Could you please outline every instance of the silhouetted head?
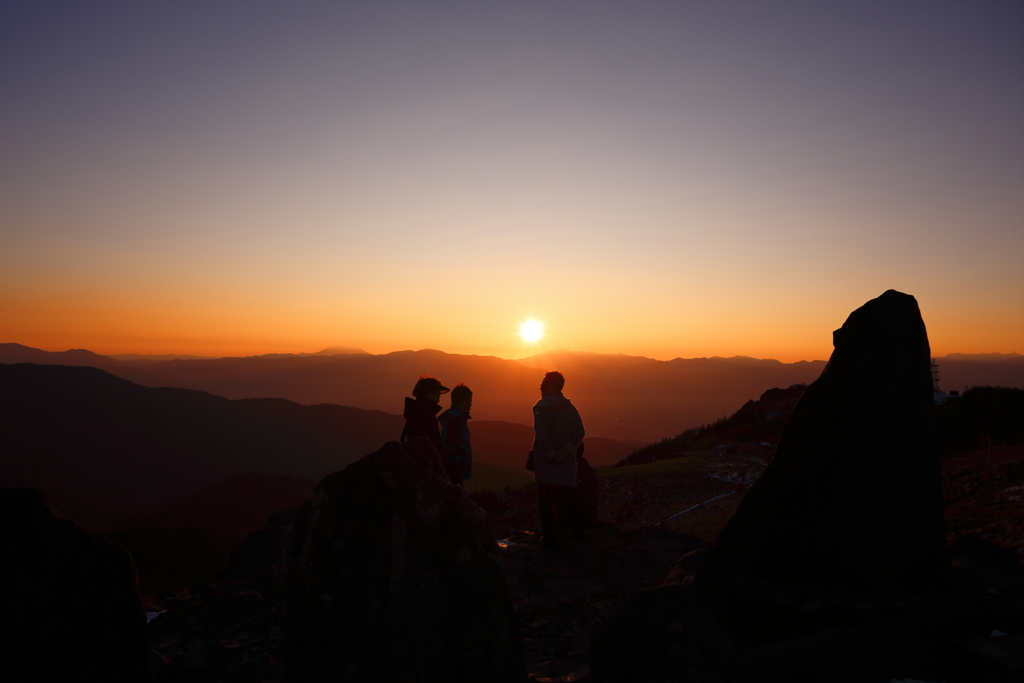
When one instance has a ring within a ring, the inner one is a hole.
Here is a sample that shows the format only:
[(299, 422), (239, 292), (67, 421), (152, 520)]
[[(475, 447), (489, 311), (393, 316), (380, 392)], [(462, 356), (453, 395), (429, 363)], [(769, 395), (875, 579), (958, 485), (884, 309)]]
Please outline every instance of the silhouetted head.
[(426, 399), (435, 403), (439, 402), (441, 394), (449, 392), (448, 388), (443, 386), (441, 382), (437, 379), (432, 377), (425, 373), (417, 382), (412, 391), (413, 397)]
[(456, 408), (468, 414), (472, 404), (472, 399), (473, 393), (469, 387), (460, 381), (451, 392), (451, 403), (453, 408)]
[(540, 389), (542, 396), (548, 394), (562, 391), (565, 383), (564, 376), (557, 370), (546, 373), (541, 384)]

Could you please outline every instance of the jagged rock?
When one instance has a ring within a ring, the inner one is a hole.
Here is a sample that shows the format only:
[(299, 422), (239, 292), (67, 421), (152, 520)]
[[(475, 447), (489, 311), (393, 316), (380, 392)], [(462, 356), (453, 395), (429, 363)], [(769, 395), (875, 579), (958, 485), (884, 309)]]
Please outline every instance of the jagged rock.
[(952, 568), (944, 557), (940, 465), (932, 398), (929, 349), (924, 325), (914, 298), (891, 290), (854, 312), (835, 336), (835, 352), (821, 377), (803, 394), (783, 432), (776, 456), (720, 535), (717, 550), (689, 552), (669, 574), (669, 585), (635, 594), (596, 636), (590, 650), (590, 664), (597, 681), (800, 681), (887, 681), (892, 679), (953, 680), (957, 674), (955, 642), (985, 635), (1001, 627), (1019, 629), (1024, 608), (1024, 576), (1012, 553), (975, 539), (951, 547)]
[(933, 407), (928, 338), (915, 298), (890, 290), (853, 312), (834, 336), (834, 353), (821, 375), (802, 396), (786, 426), (773, 461), (752, 488), (719, 536), (718, 548), (724, 561), (738, 571), (779, 582), (858, 586), (914, 584), (934, 575), (943, 565), (943, 514), (939, 456)]
[(151, 681), (145, 615), (139, 594), (134, 564), (129, 553), (100, 536), (93, 535), (72, 522), (58, 518), (44, 493), (34, 489), (0, 489), (0, 543), (4, 550), (0, 581), (7, 591), (0, 619), (4, 676), (7, 680), (94, 681)]
[(719, 613), (723, 574), (717, 564), (713, 551), (700, 548), (686, 554), (670, 572), (665, 585), (633, 594), (597, 634), (588, 652), (588, 661), (596, 681), (603, 683), (643, 683), (697, 681), (708, 683), (726, 683), (746, 680), (741, 669), (741, 651), (722, 627)]
[(286, 561), (286, 641), (296, 680), (321, 681), (523, 681), (526, 677), (523, 650), (494, 538), (489, 532), (487, 516), (462, 489), (448, 483), (439, 455), (425, 439), (418, 439), (402, 444), (394, 442), (323, 479), (293, 526)]
[(588, 653), (588, 662), (597, 682), (605, 683), (653, 683), (663, 681), (704, 681), (711, 683), (743, 680), (737, 667), (740, 651), (716, 621), (713, 612), (702, 593), (692, 586), (675, 584), (642, 591), (631, 596), (623, 607), (599, 632)]
[(265, 526), (248, 534), (231, 553), (227, 574), (228, 580), (247, 580), (276, 577), (282, 572), (287, 541), (293, 525), (299, 514), (301, 508), (292, 508), (271, 514)]

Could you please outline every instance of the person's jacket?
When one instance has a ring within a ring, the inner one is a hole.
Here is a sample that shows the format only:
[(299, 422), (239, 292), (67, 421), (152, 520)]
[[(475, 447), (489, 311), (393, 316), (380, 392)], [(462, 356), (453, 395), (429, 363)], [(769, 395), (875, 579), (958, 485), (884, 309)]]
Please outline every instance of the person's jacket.
[(468, 420), (472, 418), (464, 412), (456, 408), (450, 408), (438, 417), (441, 427), (442, 454), (446, 471), (453, 472), (463, 481), (470, 479), (472, 472), (472, 450)]
[(407, 440), (423, 436), (428, 437), (439, 453), (444, 453), (441, 440), (438, 421), (436, 416), (441, 409), (440, 405), (422, 397), (414, 399), (406, 396), (403, 417), (407, 420), (400, 439), (403, 442)]
[[(533, 408), (535, 437), (533, 448), (535, 480), (537, 484), (556, 485), (573, 488), (577, 487), (577, 466), (575, 454), (578, 447), (585, 435), (582, 419), (577, 409), (560, 391), (545, 395)], [(556, 454), (562, 448), (568, 449), (568, 455), (560, 462), (553, 461)]]

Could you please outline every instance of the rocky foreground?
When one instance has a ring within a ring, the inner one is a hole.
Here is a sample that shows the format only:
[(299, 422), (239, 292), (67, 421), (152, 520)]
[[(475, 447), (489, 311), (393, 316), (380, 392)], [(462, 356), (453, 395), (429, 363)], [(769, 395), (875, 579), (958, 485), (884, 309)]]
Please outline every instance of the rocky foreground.
[[(535, 533), (514, 530), (497, 543), (516, 623), (523, 642), (523, 677), (537, 680), (576, 681), (588, 673), (587, 650), (599, 629), (634, 592), (660, 585), (680, 556), (707, 545), (683, 534), (647, 527), (623, 533), (610, 524), (601, 524), (587, 538), (562, 551), (550, 551), (537, 544)], [(274, 516), (266, 528), (250, 536), (236, 552), (227, 581), (160, 598), (167, 610), (149, 624), (156, 681), (247, 681), (286, 680), (289, 670), (285, 663), (286, 646), (281, 624), (285, 614), (282, 540), (298, 509)]]

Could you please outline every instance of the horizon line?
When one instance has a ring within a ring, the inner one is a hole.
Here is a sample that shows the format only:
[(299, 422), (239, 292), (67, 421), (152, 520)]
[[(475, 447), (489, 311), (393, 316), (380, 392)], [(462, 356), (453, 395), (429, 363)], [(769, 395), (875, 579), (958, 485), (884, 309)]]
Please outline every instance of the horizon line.
[[(207, 360), (259, 358), (271, 356), (292, 357), (331, 357), (339, 355), (356, 355), (383, 356), (401, 353), (411, 353), (434, 352), (447, 355), (488, 358), (495, 358), (506, 361), (517, 362), (525, 361), (549, 354), (561, 353), (566, 354), (604, 356), (617, 356), (663, 362), (672, 362), (678, 360), (722, 360), (745, 359), (761, 361), (772, 361), (788, 365), (802, 363), (827, 362), (829, 359), (803, 359), (792, 361), (782, 361), (775, 358), (737, 354), (730, 356), (695, 356), (689, 357), (677, 356), (665, 359), (642, 355), (619, 352), (610, 353), (589, 351), (581, 351), (563, 348), (545, 350), (529, 356), (507, 357), (491, 354), (458, 353), (427, 347), (416, 349), (407, 348), (377, 353), (368, 352), (359, 347), (342, 345), (333, 345), (315, 352), (272, 352), (260, 354), (240, 355), (204, 355), (172, 352), (166, 353), (141, 353), (129, 351), (114, 353), (99, 353), (86, 348), (71, 348), (57, 351), (31, 346), (17, 342), (0, 342), (0, 346), (9, 344), (48, 353), (63, 353), (81, 351), (108, 358), (117, 362), (124, 362), (116, 356), (137, 356), (140, 360), (164, 357), (175, 357), (168, 360)], [(950, 356), (972, 356), (1008, 358), (1019, 357), (1023, 355), (1015, 351), (1009, 352), (982, 352), (974, 353), (952, 352), (932, 357), (938, 359)], [(324, 353), (335, 348), (349, 348), (353, 352)]]

